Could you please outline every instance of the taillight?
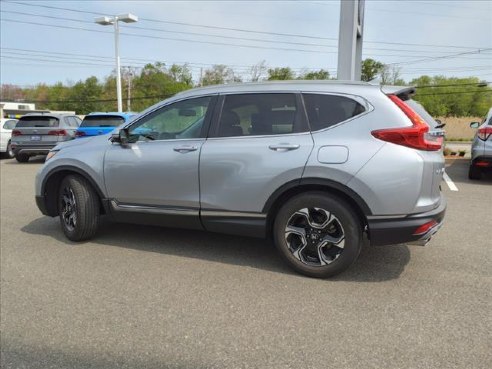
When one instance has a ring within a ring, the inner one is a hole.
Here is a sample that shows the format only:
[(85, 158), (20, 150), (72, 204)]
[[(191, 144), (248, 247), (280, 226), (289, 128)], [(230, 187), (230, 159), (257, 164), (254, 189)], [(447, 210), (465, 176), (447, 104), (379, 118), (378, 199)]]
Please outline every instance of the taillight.
[(14, 129), (12, 132), (12, 136), (18, 136), (22, 135), (21, 131), (19, 130)]
[(432, 220), (420, 226), (414, 231), (413, 235), (422, 235), (426, 233), (432, 228), (438, 224), (435, 220)]
[(67, 135), (67, 131), (63, 129), (59, 130), (52, 130), (48, 132), (48, 135), (60, 136), (64, 136)]
[(486, 141), (492, 134), (492, 127), (483, 127), (478, 130), (477, 135), (481, 140)]
[(402, 127), (377, 130), (371, 132), (373, 136), (379, 139), (396, 144), (427, 151), (437, 151), (441, 149), (443, 141), (443, 136), (434, 136), (429, 133), (429, 127), (421, 117), (396, 95), (388, 95), (389, 98), (402, 110), (412, 123), (412, 127)]
[(83, 131), (76, 131), (75, 136), (77, 137), (81, 137), (86, 136), (86, 133)]

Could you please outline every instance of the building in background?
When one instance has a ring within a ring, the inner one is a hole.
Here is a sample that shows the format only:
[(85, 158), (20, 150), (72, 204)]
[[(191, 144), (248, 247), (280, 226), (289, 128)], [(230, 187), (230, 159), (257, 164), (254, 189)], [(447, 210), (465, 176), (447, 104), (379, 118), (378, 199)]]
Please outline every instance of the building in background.
[(75, 111), (64, 111), (42, 110), (36, 109), (35, 105), (34, 103), (16, 102), (0, 102), (0, 118), (19, 118), (24, 115), (28, 113), (37, 113), (44, 112), (48, 113), (67, 114), (75, 114)]

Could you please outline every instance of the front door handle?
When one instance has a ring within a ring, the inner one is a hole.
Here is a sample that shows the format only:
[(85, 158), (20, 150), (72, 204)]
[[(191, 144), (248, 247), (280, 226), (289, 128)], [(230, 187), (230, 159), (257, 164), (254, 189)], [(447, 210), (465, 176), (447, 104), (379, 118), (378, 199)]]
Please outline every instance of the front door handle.
[(271, 145), (270, 144), (269, 149), (276, 151), (286, 151), (295, 150), (299, 148), (301, 146), (298, 144), (280, 143), (281, 144)]
[(195, 151), (199, 148), (197, 146), (183, 145), (184, 146), (179, 146), (174, 148), (173, 150), (180, 153), (185, 153)]

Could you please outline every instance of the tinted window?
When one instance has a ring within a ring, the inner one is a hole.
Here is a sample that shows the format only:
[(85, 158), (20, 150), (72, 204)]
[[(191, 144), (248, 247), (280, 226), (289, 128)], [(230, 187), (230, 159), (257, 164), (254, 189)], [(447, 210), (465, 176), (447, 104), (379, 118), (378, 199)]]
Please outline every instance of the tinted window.
[(125, 121), (123, 117), (119, 116), (111, 116), (107, 115), (103, 116), (93, 115), (87, 115), (83, 120), (80, 127), (116, 127), (120, 125)]
[(15, 120), (9, 120), (4, 123), (3, 128), (6, 129), (11, 130), (15, 128), (17, 121)]
[(25, 116), (20, 118), (16, 126), (16, 128), (34, 127), (57, 127), (59, 126), (59, 122), (58, 118), (53, 117), (41, 116)]
[(142, 140), (149, 139), (159, 140), (172, 139), (199, 138), (201, 135), (203, 125), (212, 97), (202, 97), (198, 98), (185, 100), (170, 104), (147, 116), (140, 120), (130, 127), (130, 133), (132, 136), (132, 140), (138, 139)]
[(361, 104), (354, 100), (343, 96), (320, 94), (303, 94), (307, 114), (312, 131), (324, 129), (351, 118), (364, 112), (365, 108)]
[(252, 135), (269, 135), (293, 133), (302, 131), (296, 101), (296, 96), (293, 94), (239, 94), (226, 96), (223, 107), (219, 123), (218, 132), (219, 137), (245, 136)]

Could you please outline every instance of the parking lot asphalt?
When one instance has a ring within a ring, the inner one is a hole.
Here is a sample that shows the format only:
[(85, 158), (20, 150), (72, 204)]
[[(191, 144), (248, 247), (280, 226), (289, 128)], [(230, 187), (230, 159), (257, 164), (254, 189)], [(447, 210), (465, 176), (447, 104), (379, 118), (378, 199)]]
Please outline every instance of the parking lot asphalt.
[(491, 324), (492, 286), (492, 235), (491, 231), (492, 175), (473, 183), (467, 179), (467, 160), (448, 161), (447, 172), (460, 191), (451, 191), (443, 182), (443, 190), (449, 201), (444, 227), (426, 247), (399, 245), (364, 249), (358, 261), (344, 274), (329, 280), (310, 279), (296, 274), (282, 263), (273, 247), (265, 241), (206, 233), (110, 223), (106, 221), (96, 238), (90, 242), (75, 244), (64, 239), (57, 218), (42, 217), (35, 205), (33, 185), (35, 173), (42, 163), (42, 159), (19, 165), (15, 160), (2, 160), (0, 164), (1, 184), (1, 368), (8, 368), (393, 368), (490, 368), (492, 364)]

